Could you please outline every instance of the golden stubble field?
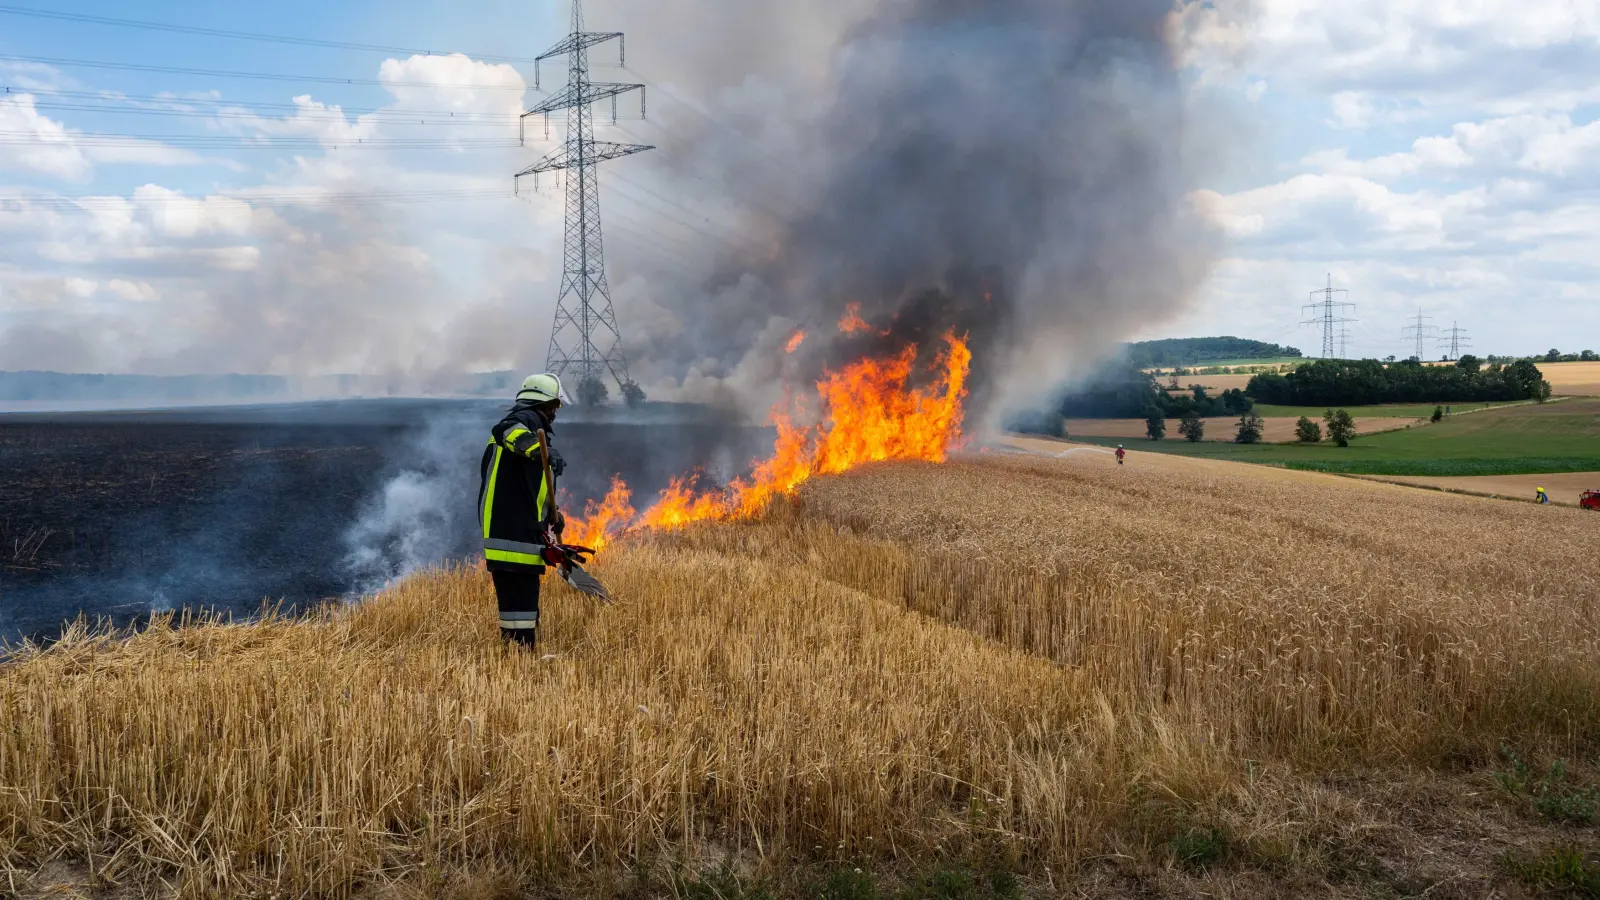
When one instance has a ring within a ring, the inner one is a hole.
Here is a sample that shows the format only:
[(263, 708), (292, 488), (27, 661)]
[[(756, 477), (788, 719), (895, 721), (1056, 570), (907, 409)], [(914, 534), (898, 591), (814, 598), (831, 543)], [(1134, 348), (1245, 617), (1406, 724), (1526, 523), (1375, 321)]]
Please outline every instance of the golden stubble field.
[[(889, 464), (815, 482), (759, 522), (707, 526), (621, 545), (597, 567), (622, 602), (599, 609), (560, 587), (549, 590), (542, 656), (499, 647), (487, 577), (472, 568), (425, 574), (359, 606), (305, 620), (153, 631), (123, 642), (77, 634), (47, 652), (24, 652), (0, 670), (0, 882), (25, 895), (71, 882), (157, 896), (516, 896), (528, 890), (629, 897), (623, 874), (667, 860), (724, 860), (746, 872), (828, 864), (914, 866), (930, 860), (1000, 859), (1019, 869), (1028, 896), (1220, 892), (1234, 896), (1369, 894), (1350, 859), (1386, 860), (1412, 883), (1455, 885), (1433, 896), (1479, 896), (1505, 879), (1484, 846), (1560, 838), (1493, 797), (1502, 744), (1534, 759), (1566, 758), (1581, 777), (1600, 742), (1600, 589), (1594, 515), (1316, 475), (1143, 454), (1121, 469), (1096, 453), (1062, 461), (994, 454), (947, 465)], [(1222, 835), (1230, 867), (1183, 870), (1173, 854), (1195, 835)]]
[[(1600, 362), (1572, 362), (1568, 363), (1537, 363), (1546, 380), (1551, 382), (1553, 393), (1558, 396), (1600, 396)], [(1189, 375), (1178, 378), (1182, 390), (1198, 383), (1214, 393), (1234, 388), (1245, 389), (1253, 375)], [(1168, 376), (1159, 376), (1157, 381), (1165, 386), (1170, 382)]]
[(1542, 363), (1538, 366), (1552, 386), (1553, 392), (1558, 395), (1600, 396), (1600, 362), (1575, 362), (1571, 363)]

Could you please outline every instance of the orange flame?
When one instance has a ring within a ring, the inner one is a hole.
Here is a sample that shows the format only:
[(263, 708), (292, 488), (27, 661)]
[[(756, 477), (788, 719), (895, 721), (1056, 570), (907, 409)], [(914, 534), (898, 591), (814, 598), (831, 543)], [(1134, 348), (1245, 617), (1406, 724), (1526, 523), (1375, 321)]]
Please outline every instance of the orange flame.
[(892, 460), (945, 461), (950, 448), (959, 441), (972, 354), (965, 340), (952, 333), (945, 335), (946, 349), (936, 360), (937, 378), (924, 389), (910, 386), (919, 350), (911, 345), (892, 359), (862, 359), (837, 372), (830, 372), (816, 385), (822, 408), (822, 423), (813, 427), (797, 424), (792, 404), (779, 404), (771, 416), (778, 433), (772, 457), (757, 464), (748, 480), (736, 479), (724, 490), (698, 492), (696, 475), (675, 479), (650, 508), (635, 516), (627, 486), (618, 479), (598, 507), (591, 503), (583, 520), (567, 526), (572, 542), (598, 549), (631, 528), (673, 528), (697, 521), (745, 518), (758, 515), (777, 497), (789, 495), (813, 475), (841, 473), (869, 462)]
[(869, 329), (869, 324), (860, 317), (860, 303), (852, 303), (847, 306), (845, 314), (838, 323), (838, 328), (841, 333), (851, 334)]
[(807, 337), (807, 332), (803, 331), (796, 331), (789, 339), (786, 345), (786, 353), (793, 354), (803, 343)]
[(597, 505), (591, 500), (586, 505), (583, 518), (570, 520), (562, 537), (563, 542), (591, 548), (598, 551), (624, 531), (635, 517), (636, 512), (631, 503), (631, 491), (620, 477), (613, 477), (610, 490), (604, 499)]

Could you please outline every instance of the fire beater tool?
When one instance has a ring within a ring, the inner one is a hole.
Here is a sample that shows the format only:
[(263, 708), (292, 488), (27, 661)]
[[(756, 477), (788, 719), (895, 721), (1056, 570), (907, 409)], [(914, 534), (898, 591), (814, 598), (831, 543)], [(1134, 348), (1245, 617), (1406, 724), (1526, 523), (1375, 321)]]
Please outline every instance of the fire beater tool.
[[(597, 598), (605, 605), (613, 604), (613, 599), (606, 587), (583, 568), (582, 563), (596, 552), (591, 548), (561, 543), (553, 524), (556, 516), (552, 515), (552, 524), (546, 524), (544, 557), (547, 564), (555, 567), (567, 583), (577, 591)], [(536, 434), (538, 440), (545, 481), (552, 491), (551, 502), (554, 506), (553, 492), (555, 483), (549, 457), (547, 435), (541, 428)]]

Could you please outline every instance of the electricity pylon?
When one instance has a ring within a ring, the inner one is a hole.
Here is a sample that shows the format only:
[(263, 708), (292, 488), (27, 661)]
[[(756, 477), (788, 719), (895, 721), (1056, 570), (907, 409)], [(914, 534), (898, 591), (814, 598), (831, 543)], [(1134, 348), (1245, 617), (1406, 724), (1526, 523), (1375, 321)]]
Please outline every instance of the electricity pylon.
[(1467, 330), (1459, 328), (1458, 322), (1453, 322), (1451, 328), (1442, 330), (1444, 337), (1441, 337), (1440, 346), (1448, 348), (1450, 360), (1458, 360), (1461, 355), (1461, 347), (1470, 346), (1470, 339)]
[(1424, 316), (1419, 309), (1413, 324), (1406, 326), (1403, 330), (1403, 338), (1416, 340), (1415, 359), (1423, 360), (1423, 349), (1425, 340), (1434, 336), (1437, 330), (1434, 326), (1426, 325), (1426, 321), (1432, 317)]
[(1322, 294), (1324, 299), (1307, 304), (1304, 308), (1313, 311), (1313, 317), (1300, 324), (1319, 324), (1323, 327), (1322, 358), (1329, 359), (1334, 358), (1335, 343), (1337, 335), (1334, 326), (1357, 321), (1340, 315), (1343, 309), (1354, 309), (1354, 304), (1336, 301), (1335, 296), (1340, 293), (1349, 294), (1346, 289), (1332, 289), (1330, 273), (1327, 288), (1311, 292), (1312, 298)]
[(625, 397), (638, 390), (631, 380), (605, 272), (599, 200), (598, 166), (602, 162), (654, 149), (650, 146), (595, 141), (593, 130), (593, 104), (610, 98), (615, 120), (617, 96), (639, 89), (642, 115), (644, 108), (644, 85), (589, 81), (588, 50), (613, 38), (619, 42), (619, 58), (625, 65), (625, 46), (623, 33), (584, 32), (582, 0), (572, 0), (572, 33), (536, 60), (536, 88), (539, 83), (538, 62), (565, 54), (568, 59), (568, 81), (564, 88), (520, 117), (524, 127), (527, 116), (544, 115), (547, 134), (551, 112), (570, 110), (565, 145), (514, 176), (515, 187), (523, 176), (566, 170), (564, 268), (546, 365), (555, 374), (575, 380), (582, 394), (583, 385), (610, 375)]

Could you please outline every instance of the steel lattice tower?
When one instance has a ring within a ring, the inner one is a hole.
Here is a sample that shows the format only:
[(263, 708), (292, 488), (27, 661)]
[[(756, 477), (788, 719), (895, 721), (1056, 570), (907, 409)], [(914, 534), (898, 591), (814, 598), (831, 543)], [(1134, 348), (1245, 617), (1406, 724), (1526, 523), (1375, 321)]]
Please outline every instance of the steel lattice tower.
[(1424, 342), (1433, 337), (1437, 330), (1434, 326), (1424, 324), (1433, 317), (1423, 315), (1420, 308), (1413, 324), (1406, 326), (1403, 330), (1403, 337), (1407, 339), (1415, 339), (1415, 358), (1419, 360), (1424, 359), (1423, 352)]
[(1329, 359), (1334, 358), (1335, 341), (1338, 336), (1333, 326), (1358, 321), (1354, 319), (1342, 317), (1339, 313), (1346, 308), (1354, 309), (1354, 304), (1335, 301), (1335, 295), (1342, 293), (1348, 294), (1348, 290), (1332, 288), (1330, 273), (1327, 288), (1310, 292), (1313, 298), (1319, 295), (1323, 295), (1323, 300), (1307, 304), (1304, 308), (1312, 311), (1314, 317), (1300, 324), (1320, 324), (1323, 330), (1322, 349), (1322, 358)]
[(1461, 355), (1461, 349), (1465, 346), (1470, 346), (1470, 340), (1466, 329), (1461, 329), (1458, 322), (1453, 322), (1450, 329), (1443, 329), (1443, 334), (1449, 336), (1441, 339), (1441, 346), (1448, 347), (1449, 356), (1450, 360), (1458, 360)]
[(635, 90), (641, 91), (641, 114), (644, 109), (644, 85), (590, 82), (588, 52), (594, 46), (616, 38), (619, 43), (619, 59), (625, 63), (623, 33), (584, 32), (582, 0), (572, 0), (572, 33), (536, 60), (536, 88), (539, 61), (562, 55), (568, 56), (568, 81), (565, 87), (522, 116), (524, 133), (527, 116), (544, 115), (547, 132), (551, 112), (570, 111), (565, 146), (515, 175), (514, 186), (519, 186), (521, 176), (567, 170), (565, 197), (564, 271), (553, 324), (547, 362), (549, 370), (580, 385), (609, 375), (626, 396), (632, 384), (605, 273), (599, 199), (598, 166), (601, 162), (650, 150), (651, 146), (603, 142), (594, 140), (593, 104), (610, 98), (615, 120), (617, 96)]

